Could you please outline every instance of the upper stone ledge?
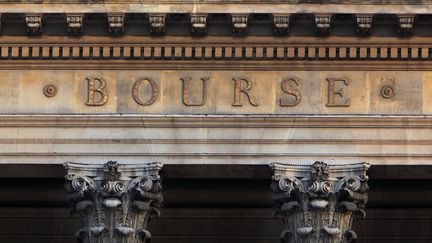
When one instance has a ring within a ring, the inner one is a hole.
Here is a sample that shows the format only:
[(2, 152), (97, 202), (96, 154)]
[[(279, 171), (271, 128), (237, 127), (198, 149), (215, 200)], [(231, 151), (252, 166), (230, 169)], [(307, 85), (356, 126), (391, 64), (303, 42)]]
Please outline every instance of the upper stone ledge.
[(103, 13), (113, 12), (130, 13), (232, 13), (289, 13), (294, 14), (298, 13), (341, 14), (430, 14), (432, 11), (432, 0), (427, 1), (421, 5), (417, 4), (383, 4), (367, 3), (347, 4), (331, 3), (325, 4), (319, 3), (315, 4), (307, 3), (289, 3), (276, 1), (258, 2), (227, 1), (203, 2), (196, 3), (191, 1), (179, 2), (170, 2), (166, 1), (154, 2), (89, 2), (85, 1), (75, 2), (21, 2), (6, 2), (4, 0), (0, 2), (1, 13)]
[(201, 4), (205, 3), (220, 4), (232, 3), (241, 4), (255, 3), (264, 4), (273, 4), (277, 3), (290, 4), (354, 4), (362, 5), (366, 4), (379, 5), (399, 5), (403, 4), (414, 5), (420, 5), (431, 4), (432, 0), (362, 0), (264, 0), (266, 1), (260, 0), (199, 0), (201, 1), (193, 0), (20, 0), (16, 1), (6, 0), (0, 0), (0, 4), (147, 4), (151, 3), (156, 4), (166, 3), (183, 4), (195, 4), (199, 3)]

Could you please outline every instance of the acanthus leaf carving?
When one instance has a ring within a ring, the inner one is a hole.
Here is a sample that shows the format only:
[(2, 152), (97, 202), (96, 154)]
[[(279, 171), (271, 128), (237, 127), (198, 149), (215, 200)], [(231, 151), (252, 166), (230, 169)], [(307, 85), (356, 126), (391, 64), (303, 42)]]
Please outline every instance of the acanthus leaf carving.
[(78, 231), (76, 235), (78, 242), (86, 243), (101, 242), (116, 242), (135, 243), (139, 242), (148, 243), (151, 239), (151, 234), (147, 229), (147, 225), (151, 218), (160, 216), (160, 210), (163, 199), (162, 192), (161, 179), (158, 173), (161, 168), (160, 163), (143, 164), (130, 166), (122, 165), (114, 161), (109, 161), (105, 165), (68, 163), (64, 164), (67, 170), (65, 188), (68, 194), (68, 198), (71, 203), (72, 212), (79, 214), (82, 220), (83, 228)]
[(365, 206), (368, 199), (367, 195), (368, 187), (367, 183), (368, 179), (366, 172), (369, 166), (367, 163), (351, 163), (330, 165), (323, 162), (316, 162), (312, 165), (296, 165), (292, 164), (288, 165), (275, 163), (271, 165), (274, 172), (272, 187), (274, 206), (274, 215), (282, 215), (286, 229), (281, 234), (281, 243), (305, 242), (310, 243), (316, 242), (343, 243), (353, 242), (358, 237), (351, 227), (354, 215), (359, 214), (365, 216)]

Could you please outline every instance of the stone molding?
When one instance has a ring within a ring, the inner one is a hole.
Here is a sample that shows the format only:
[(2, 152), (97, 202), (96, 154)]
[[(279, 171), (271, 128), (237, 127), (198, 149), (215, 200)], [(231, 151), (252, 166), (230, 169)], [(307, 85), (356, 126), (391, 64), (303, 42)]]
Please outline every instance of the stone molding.
[[(432, 116), (419, 115), (417, 116), (384, 116), (380, 115), (360, 116), (322, 115), (314, 115), (310, 116), (300, 115), (280, 115), (276, 116), (268, 115), (237, 115), (233, 117), (226, 115), (192, 115), (183, 117), (175, 115), (151, 115), (153, 116), (132, 114), (112, 114), (108, 115), (4, 115), (0, 115), (0, 126), (6, 128), (14, 128), (27, 127), (44, 128), (48, 127), (64, 129), (71, 128), (142, 128), (144, 122), (147, 128), (200, 128), (204, 127), (219, 128), (282, 128), (286, 129), (291, 128), (344, 128), (353, 129), (380, 128), (407, 129), (411, 128), (420, 129), (430, 129), (432, 126)], [(367, 143), (371, 143), (370, 139)]]
[(66, 170), (65, 182), (65, 186), (71, 206), (72, 213), (77, 213), (81, 217), (83, 228), (78, 231), (76, 235), (78, 242), (86, 243), (101, 242), (143, 242), (148, 243), (151, 239), (151, 233), (146, 229), (148, 224), (151, 219), (160, 215), (160, 210), (163, 199), (162, 194), (161, 180), (159, 174), (162, 167), (161, 163), (152, 163), (146, 164), (142, 163), (122, 165), (114, 161), (110, 161), (104, 164), (99, 164), (65, 163), (64, 166)]
[[(429, 165), (432, 157), (430, 150), (431, 140), (427, 138), (431, 134), (432, 116), (325, 116), (313, 115), (309, 116), (287, 115), (283, 116), (261, 115), (227, 115), (223, 116), (211, 115), (163, 115), (113, 114), (109, 115), (18, 115), (1, 116), (0, 124), (5, 135), (0, 141), (2, 147), (0, 163), (7, 164), (19, 164), (40, 165), (59, 164), (59, 157), (64, 161), (76, 161), (105, 160), (107, 157), (129, 162), (161, 160), (166, 164), (182, 164), (187, 165), (202, 164), (204, 159), (206, 164), (268, 165), (268, 161), (282, 161), (289, 162), (310, 161), (310, 158), (337, 161), (373, 160), (373, 165), (390, 166), (399, 165), (412, 175), (417, 165)], [(232, 130), (243, 132), (261, 129), (262, 133), (254, 133), (249, 137), (232, 137)], [(187, 136), (192, 130), (201, 132), (192, 138)], [(70, 136), (78, 131), (84, 131), (78, 139)], [(140, 136), (143, 132), (147, 134), (144, 140)], [(105, 131), (113, 131), (109, 134), (101, 133)], [(400, 133), (401, 128), (407, 132)], [(303, 137), (308, 134), (314, 137)], [(401, 177), (405, 176), (401, 169)], [(210, 137), (207, 131), (212, 131)], [(47, 128), (51, 131), (48, 135)]]
[[(331, 4), (340, 5), (363, 4), (386, 5), (399, 5), (403, 4), (410, 5), (424, 5), (431, 4), (432, 2), (431, 0), (425, 0), (421, 1), (413, 0), (392, 0), (388, 1), (364, 0), (321, 0), (318, 4)], [(315, 0), (274, 0), (270, 1), (250, 0), (218, 0), (217, 2), (222, 4), (237, 3), (241, 4), (260, 3), (274, 3), (297, 4), (315, 4), (319, 1)], [(149, 4), (154, 3), (166, 3), (174, 4), (179, 3), (188, 4), (192, 4), (197, 3), (191, 0), (158, 0), (160, 1), (152, 0), (104, 0), (103, 3), (108, 4), (124, 4), (145, 3)], [(68, 1), (60, 0), (41, 0), (37, 2), (42, 4), (47, 3), (56, 4), (54, 3), (68, 4), (85, 3), (94, 5), (102, 3), (101, 1), (95, 0), (88, 0), (84, 1), (80, 0), (66, 0)], [(26, 4), (30, 3), (34, 3), (34, 1), (28, 0), (22, 0), (18, 3)], [(201, 0), (200, 3), (213, 3), (216, 1), (208, 0)], [(1, 0), (0, 4), (10, 3), (6, 0)]]
[[(376, 0), (320, 0), (322, 1), (312, 0), (273, 0), (269, 1), (251, 0), (218, 0), (217, 3), (224, 4), (235, 3), (242, 4), (261, 3), (265, 4), (270, 3), (301, 4), (316, 4), (319, 2), (319, 4), (330, 4), (341, 5), (362, 4), (387, 5), (399, 5), (403, 4), (408, 5), (427, 5), (432, 3), (431, 0), (416, 1), (418, 0), (388, 0), (390, 1)], [(53, 4), (57, 3), (66, 4), (70, 4), (83, 3), (90, 4), (94, 5), (103, 3), (106, 4), (133, 4), (139, 3), (154, 4), (158, 3), (171, 4), (176, 4), (180, 3), (187, 4), (192, 4), (197, 2), (190, 0), (158, 0), (160, 1), (152, 0), (106, 0), (102, 1), (96, 0), (66, 0), (41, 0), (37, 3), (44, 4), (48, 3)], [(28, 0), (22, 0), (18, 3), (23, 4), (34, 3), (34, 1)], [(201, 0), (200, 3), (215, 3), (215, 1), (209, 0)], [(5, 4), (10, 2), (6, 0), (0, 0), (0, 4)]]
[(274, 163), (270, 165), (274, 173), (272, 186), (274, 205), (274, 215), (282, 215), (286, 229), (281, 234), (281, 243), (305, 242), (331, 242), (335, 243), (356, 242), (357, 234), (351, 229), (354, 216), (358, 214), (365, 216), (365, 206), (367, 202), (368, 180), (366, 173), (369, 167), (368, 163), (332, 163), (316, 162), (312, 165), (304, 164), (284, 164)]
[(104, 44), (40, 44), (36, 43), (30, 44), (13, 43), (0, 45), (0, 60), (8, 59), (13, 60), (122, 60), (163, 60), (167, 61), (176, 60), (230, 60), (234, 61), (261, 60), (288, 61), (286, 60), (301, 61), (305, 60), (314, 61), (322, 61), (331, 60), (340, 62), (345, 61), (353, 62), (358, 60), (379, 61), (393, 61), (406, 60), (417, 61), (430, 59), (432, 56), (429, 51), (432, 45), (407, 45), (353, 44), (349, 43), (336, 45), (326, 44), (274, 44), (270, 43), (258, 44), (239, 44), (235, 43), (217, 44), (206, 44), (202, 43), (190, 44), (120, 44), (114, 43)]

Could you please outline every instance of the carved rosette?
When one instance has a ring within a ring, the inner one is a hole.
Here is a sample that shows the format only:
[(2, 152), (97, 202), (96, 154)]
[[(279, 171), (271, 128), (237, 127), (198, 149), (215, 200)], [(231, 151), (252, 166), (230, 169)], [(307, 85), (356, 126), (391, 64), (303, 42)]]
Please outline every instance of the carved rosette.
[(122, 243), (148, 243), (151, 239), (151, 233), (146, 229), (147, 225), (151, 218), (159, 216), (161, 204), (163, 200), (161, 183), (159, 172), (162, 167), (160, 163), (121, 165), (114, 161), (110, 161), (105, 164), (89, 164), (67, 163), (64, 165), (67, 171), (65, 187), (71, 206), (72, 212), (80, 215), (82, 222), (83, 228), (78, 231), (76, 236), (79, 243), (94, 243), (99, 242)]
[(367, 195), (368, 187), (367, 183), (368, 179), (366, 173), (369, 166), (367, 163), (357, 163), (335, 164), (330, 165), (323, 162), (316, 162), (312, 165), (279, 164), (277, 163), (270, 164), (274, 172), (272, 187), (274, 204), (274, 215), (282, 215), (286, 229), (281, 233), (281, 243), (292, 243), (296, 242), (309, 243), (323, 242), (332, 243), (341, 243), (354, 242), (357, 238), (356, 233), (351, 229), (354, 216), (358, 214), (365, 216), (365, 205), (368, 199)]

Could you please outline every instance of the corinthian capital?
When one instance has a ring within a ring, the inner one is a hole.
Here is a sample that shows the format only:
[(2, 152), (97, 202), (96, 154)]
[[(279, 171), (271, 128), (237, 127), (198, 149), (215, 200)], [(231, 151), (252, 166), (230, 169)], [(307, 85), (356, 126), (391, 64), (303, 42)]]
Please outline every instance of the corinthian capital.
[(335, 243), (341, 243), (354, 242), (357, 237), (356, 233), (351, 229), (354, 216), (358, 214), (365, 216), (365, 207), (368, 198), (367, 193), (368, 189), (366, 172), (369, 167), (366, 163), (357, 163), (327, 164), (323, 162), (316, 162), (312, 165), (282, 164), (274, 163), (270, 165), (274, 173), (272, 186), (274, 205), (274, 215), (282, 215), (286, 229), (281, 235), (281, 243), (288, 243), (300, 242), (309, 243), (322, 242)]
[(150, 219), (160, 215), (160, 209), (163, 198), (161, 192), (162, 188), (159, 173), (162, 165), (158, 163), (142, 164), (133, 164), (121, 165), (114, 161), (110, 161), (105, 164), (89, 164), (67, 163), (64, 165), (67, 171), (65, 187), (71, 206), (72, 212), (79, 214), (81, 218), (83, 226), (77, 233), (76, 236), (79, 243), (113, 242), (136, 243), (148, 243), (151, 239), (151, 234), (146, 228)]

